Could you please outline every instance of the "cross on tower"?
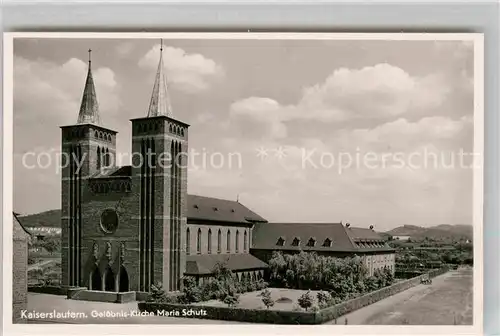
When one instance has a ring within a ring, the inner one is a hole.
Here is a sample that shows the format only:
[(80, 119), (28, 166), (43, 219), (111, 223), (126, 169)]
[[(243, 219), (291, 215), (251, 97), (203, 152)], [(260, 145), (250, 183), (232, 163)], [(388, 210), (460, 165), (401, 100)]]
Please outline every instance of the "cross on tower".
[(161, 51), (163, 51), (163, 39), (161, 39), (160, 50)]
[(89, 56), (89, 60), (88, 61), (90, 65), (91, 62), (91, 55), (92, 49), (89, 48), (88, 50)]

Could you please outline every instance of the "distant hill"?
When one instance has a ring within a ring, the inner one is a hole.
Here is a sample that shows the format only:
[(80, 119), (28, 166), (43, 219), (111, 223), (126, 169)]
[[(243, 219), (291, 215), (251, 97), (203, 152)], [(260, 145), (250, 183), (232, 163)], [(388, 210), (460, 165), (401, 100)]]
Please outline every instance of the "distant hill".
[(404, 225), (386, 232), (386, 234), (389, 234), (393, 236), (409, 236), (413, 239), (425, 239), (425, 238), (437, 240), (458, 240), (465, 239), (472, 240), (473, 234), (473, 227), (470, 225), (456, 225), (443, 224), (431, 227), (421, 227), (413, 225)]
[(60, 208), (55, 210), (51, 210), (43, 212), (37, 214), (33, 214), (24, 216), (19, 216), (18, 218), (25, 227), (61, 227), (61, 212)]

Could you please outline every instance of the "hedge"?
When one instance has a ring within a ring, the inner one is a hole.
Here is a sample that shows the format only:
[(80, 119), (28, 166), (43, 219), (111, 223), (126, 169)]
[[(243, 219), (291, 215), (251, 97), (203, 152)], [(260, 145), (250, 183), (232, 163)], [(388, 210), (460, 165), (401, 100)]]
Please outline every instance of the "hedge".
[(67, 295), (67, 288), (62, 288), (61, 286), (49, 285), (29, 285), (28, 288), (28, 292), (57, 295)]
[(405, 280), (372, 292), (351, 300), (340, 303), (333, 306), (322, 309), (316, 313), (315, 322), (317, 325), (334, 319), (374, 303), (415, 286), (421, 283), (421, 279), (426, 275), (432, 278), (447, 272), (449, 268), (442, 268), (433, 270), (425, 274), (406, 280)]
[(322, 309), (316, 312), (305, 312), (285, 311), (261, 309), (250, 309), (208, 306), (161, 303), (138, 302), (139, 310), (154, 313), (158, 311), (177, 311), (181, 313), (183, 309), (192, 309), (195, 311), (205, 310), (207, 314), (202, 316), (193, 314), (192, 316), (184, 316), (180, 315), (180, 317), (187, 317), (248, 322), (257, 323), (282, 324), (321, 324), (339, 317), (403, 291), (420, 284), (423, 277), (427, 275), (432, 278), (445, 273), (450, 269), (447, 268), (433, 270), (423, 275), (399, 282), (354, 299), (337, 304), (333, 306)]
[[(179, 312), (180, 317), (191, 318), (198, 318), (233, 321), (274, 324), (315, 324), (315, 313), (311, 312), (279, 311), (281, 310), (253, 309), (234, 308), (196, 305), (188, 305), (164, 303), (159, 303), (139, 302), (138, 306), (140, 311), (144, 311), (157, 314), (158, 311), (164, 311), (168, 312), (173, 311)], [(203, 315), (182, 316), (183, 309), (198, 311), (204, 310), (207, 313)]]

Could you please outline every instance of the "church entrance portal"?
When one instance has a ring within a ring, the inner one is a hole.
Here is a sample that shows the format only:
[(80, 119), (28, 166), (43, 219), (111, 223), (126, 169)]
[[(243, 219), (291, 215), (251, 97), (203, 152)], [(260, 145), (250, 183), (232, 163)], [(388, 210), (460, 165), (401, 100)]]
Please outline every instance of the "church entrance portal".
[(119, 292), (128, 292), (129, 290), (129, 281), (127, 272), (125, 268), (126, 267), (121, 266), (119, 276)]
[(116, 291), (115, 286), (115, 277), (113, 272), (110, 267), (108, 267), (105, 272), (104, 275), (104, 290), (113, 292)]

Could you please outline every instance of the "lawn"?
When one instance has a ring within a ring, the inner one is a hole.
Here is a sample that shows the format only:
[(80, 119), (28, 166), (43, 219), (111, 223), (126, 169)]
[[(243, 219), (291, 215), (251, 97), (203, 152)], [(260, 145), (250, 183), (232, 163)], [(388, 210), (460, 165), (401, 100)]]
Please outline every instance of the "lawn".
[[(275, 301), (275, 305), (271, 308), (274, 310), (284, 310), (289, 311), (298, 310), (302, 310), (298, 304), (298, 298), (303, 294), (307, 292), (307, 290), (286, 289), (280, 288), (267, 288), (270, 290), (272, 299)], [(235, 307), (249, 309), (266, 309), (261, 299), (260, 294), (263, 291), (256, 291), (252, 292), (248, 292), (240, 295), (239, 300), (240, 298), (239, 304)], [(197, 303), (195, 305), (222, 306), (228, 306), (221, 301), (215, 300), (206, 301)], [(313, 299), (313, 306), (317, 305), (317, 298), (316, 296), (319, 291), (315, 291), (311, 290), (310, 292)]]

